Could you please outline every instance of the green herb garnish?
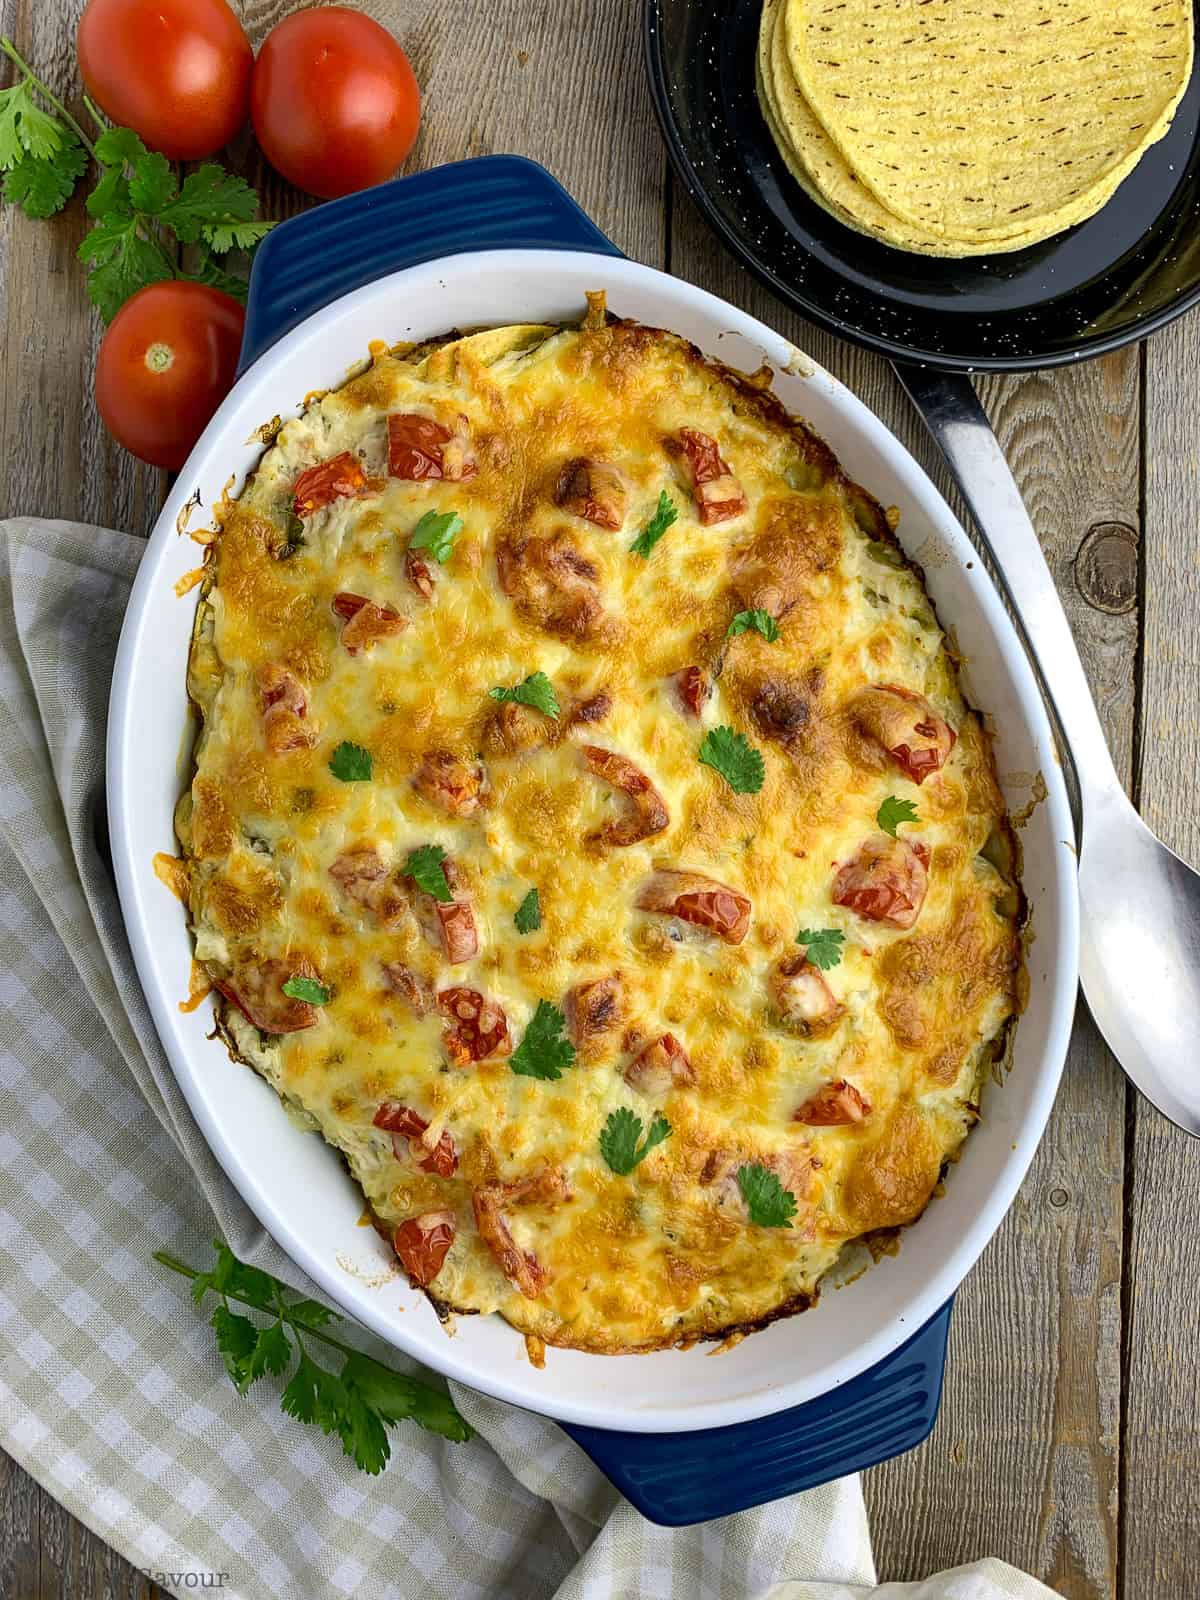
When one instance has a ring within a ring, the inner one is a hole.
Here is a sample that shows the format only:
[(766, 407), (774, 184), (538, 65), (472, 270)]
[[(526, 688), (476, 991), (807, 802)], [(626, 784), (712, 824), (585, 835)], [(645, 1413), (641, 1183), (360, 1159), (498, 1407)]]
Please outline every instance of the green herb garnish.
[(751, 630), (756, 631), (768, 642), (774, 642), (781, 636), (778, 624), (767, 610), (760, 608), (751, 610), (744, 610), (735, 614), (728, 627), (726, 637), (735, 637)]
[(520, 683), (511, 687), (494, 687), (488, 691), (491, 698), (504, 702), (513, 702), (529, 706), (556, 720), (560, 717), (560, 707), (551, 681), (545, 673), (539, 670), (531, 674)]
[(534, 887), (529, 890), (514, 915), (514, 922), (518, 932), (523, 935), (540, 929), (542, 920), (538, 888)]
[(293, 975), (282, 984), (282, 992), (291, 998), (303, 1001), (315, 1006), (323, 1006), (328, 1003), (332, 991), (317, 980), (301, 975)]
[(517, 1074), (551, 1081), (559, 1079), (563, 1070), (573, 1065), (576, 1055), (574, 1047), (563, 1035), (565, 1017), (559, 1009), (545, 1000), (539, 1000), (533, 1017), (528, 1024), (521, 1042), (510, 1058), (510, 1069)]
[(825, 929), (817, 930), (803, 929), (798, 932), (795, 943), (806, 946), (806, 959), (814, 966), (822, 970), (830, 970), (842, 961), (842, 947), (845, 935), (837, 929)]
[(748, 744), (744, 736), (725, 726), (720, 726), (708, 731), (699, 747), (699, 760), (719, 773), (736, 793), (755, 793), (762, 789), (766, 769), (761, 753)]
[[(342, 1318), (316, 1300), (294, 1297), (286, 1285), (270, 1275), (239, 1260), (220, 1239), (214, 1242), (218, 1262), (210, 1272), (198, 1271), (165, 1251), (154, 1252), (154, 1260), (191, 1281), (193, 1299), (198, 1307), (209, 1292), (221, 1296), (211, 1318), (223, 1364), (240, 1395), (264, 1374), (283, 1376), (292, 1360), (294, 1338), (300, 1359), (281, 1397), (281, 1410), (300, 1421), (316, 1423), (327, 1434), (337, 1433), (345, 1453), (363, 1472), (378, 1474), (391, 1456), (386, 1427), (406, 1419), (453, 1442), (467, 1441), (475, 1433), (443, 1391), (418, 1379), (401, 1374), (339, 1340), (326, 1330)], [(313, 1339), (339, 1352), (345, 1358), (338, 1374), (316, 1363), (305, 1344)], [(230, 1309), (231, 1300), (269, 1318), (264, 1325)]]
[(678, 517), (678, 508), (665, 490), (660, 492), (655, 512), (630, 547), (630, 551), (645, 558), (649, 557), (654, 547)]
[(737, 1173), (738, 1185), (749, 1212), (751, 1221), (760, 1227), (789, 1227), (797, 1209), (794, 1194), (783, 1188), (776, 1174), (759, 1164), (752, 1163), (741, 1166)]
[(420, 888), (442, 903), (450, 903), (454, 900), (445, 873), (443, 864), (446, 853), (442, 847), (435, 845), (427, 845), (412, 851), (407, 858), (404, 867), (404, 873), (415, 881)]
[(358, 782), (371, 780), (373, 771), (373, 759), (369, 751), (358, 745), (344, 740), (335, 750), (329, 764), (329, 771), (342, 782)]
[(456, 512), (438, 513), (428, 510), (416, 524), (409, 541), (409, 549), (426, 549), (441, 565), (448, 561), (453, 552), (456, 537), (463, 527), (462, 518)]
[(911, 801), (889, 795), (882, 803), (876, 815), (877, 824), (885, 832), (896, 838), (899, 824), (918, 821), (918, 815), (915, 804)]
[(671, 1134), (671, 1125), (663, 1115), (657, 1114), (650, 1125), (643, 1142), (639, 1145), (643, 1130), (643, 1122), (628, 1108), (622, 1107), (610, 1113), (599, 1139), (601, 1153), (608, 1166), (618, 1175), (626, 1175), (633, 1171), (650, 1152)]

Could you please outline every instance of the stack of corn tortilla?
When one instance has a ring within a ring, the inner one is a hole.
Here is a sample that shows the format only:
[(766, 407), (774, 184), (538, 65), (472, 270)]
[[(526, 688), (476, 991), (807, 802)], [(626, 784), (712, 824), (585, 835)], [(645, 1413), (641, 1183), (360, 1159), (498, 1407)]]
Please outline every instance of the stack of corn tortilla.
[(957, 257), (1017, 250), (1056, 234), (1098, 212), (1152, 144), (1165, 134), (1190, 77), (1194, 50), (1191, 0), (959, 0), (764, 0), (757, 57), (758, 94), (765, 118), (789, 170), (808, 194), (843, 223), (904, 250)]

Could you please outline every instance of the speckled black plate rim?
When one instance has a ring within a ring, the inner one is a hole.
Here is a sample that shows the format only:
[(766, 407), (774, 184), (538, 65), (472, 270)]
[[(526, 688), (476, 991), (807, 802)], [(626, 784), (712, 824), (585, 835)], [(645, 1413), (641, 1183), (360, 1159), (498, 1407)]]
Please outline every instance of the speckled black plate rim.
[(902, 363), (915, 364), (953, 372), (982, 372), (1027, 371), (1063, 366), (1111, 353), (1161, 330), (1200, 303), (1200, 279), (1180, 295), (1179, 300), (1139, 318), (1117, 332), (1082, 335), (1070, 349), (1051, 351), (1032, 349), (1014, 356), (983, 355), (966, 360), (915, 344), (893, 340), (845, 323), (777, 274), (751, 250), (743, 238), (727, 222), (695, 171), (672, 113), (659, 24), (659, 0), (643, 0), (643, 49), (652, 102), (672, 166), (712, 230), (749, 272), (788, 306), (838, 337)]

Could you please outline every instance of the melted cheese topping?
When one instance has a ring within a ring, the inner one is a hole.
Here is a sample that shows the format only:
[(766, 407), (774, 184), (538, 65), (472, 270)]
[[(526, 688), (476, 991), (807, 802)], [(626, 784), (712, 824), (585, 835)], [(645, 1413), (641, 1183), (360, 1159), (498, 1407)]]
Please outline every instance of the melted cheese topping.
[[(827, 448), (762, 390), (667, 333), (593, 317), (581, 329), (507, 328), (408, 353), (377, 353), (369, 368), (283, 426), (238, 502), (226, 507), (198, 613), (189, 685), (205, 721), (178, 827), (189, 858), (197, 958), (228, 988), (256, 971), (316, 973), (332, 995), (306, 1030), (272, 1036), (221, 1000), (226, 1037), (346, 1158), (384, 1230), (431, 1210), (452, 1212), (456, 1238), (429, 1291), (442, 1305), (501, 1314), (545, 1341), (599, 1351), (647, 1349), (726, 1333), (805, 1306), (848, 1241), (915, 1220), (975, 1118), (981, 1082), (1017, 1006), (1019, 892), (997, 866), (1009, 838), (986, 735), (963, 700), (939, 624), (876, 503), (844, 477)], [(464, 984), (503, 1006), (515, 1044), (541, 999), (561, 1008), (573, 986), (617, 972), (624, 993), (617, 1027), (585, 1046), (557, 1082), (515, 1075), (505, 1057), (453, 1066), (438, 1011), (417, 1017), (383, 977), (399, 961), (437, 991)], [(478, 955), (453, 967), (408, 910), (385, 922), (329, 871), (344, 852), (370, 847), (397, 876), (411, 849), (442, 845), (475, 912)], [(835, 874), (878, 829), (875, 813), (889, 794), (914, 801), (919, 819), (899, 831), (929, 850), (929, 892), (911, 930), (867, 920), (831, 900)], [(917, 786), (850, 716), (855, 693), (883, 681), (921, 693), (958, 736), (944, 767)], [(560, 533), (593, 570), (586, 637), (553, 620), (554, 595), (499, 581), (498, 548)], [(739, 945), (635, 904), (656, 865), (700, 871), (751, 900), (750, 931)], [(783, 1022), (769, 980), (802, 928), (841, 930), (843, 959), (823, 976), (843, 1011), (825, 1031)], [(387, 415), (396, 411), (465, 423), (478, 472), (460, 481), (389, 478)], [(545, 1280), (535, 1298), (518, 1291), (474, 1227), (471, 1192), (483, 1183), (518, 1181), (544, 1169), (564, 1176), (571, 1198), (519, 1200), (504, 1212), (517, 1249), (534, 1257)], [(670, 815), (665, 831), (625, 847), (588, 837), (626, 814), (627, 798), (589, 771), (582, 744), (622, 754), (652, 781)], [(564, 713), (540, 747), (509, 755), (495, 737), (493, 689), (538, 671), (551, 678)], [(739, 516), (704, 525), (681, 456), (667, 447), (683, 428), (710, 434), (748, 501)], [(581, 457), (614, 465), (627, 491), (621, 529), (603, 528), (555, 504), (563, 465)], [(437, 749), (485, 766), (484, 805), (467, 819), (446, 813), (413, 785), (424, 754)], [(383, 1101), (400, 1102), (452, 1137), (459, 1167), (449, 1179), (426, 1172), (372, 1120)], [(371, 484), (305, 518), (302, 545), (288, 545), (298, 476), (346, 450), (360, 459)], [(266, 743), (260, 673), (281, 666), (302, 685), (310, 746), (273, 753)], [(428, 510), (458, 513), (464, 526), (428, 600), (405, 577), (405, 547)], [(626, 1177), (603, 1160), (599, 1134), (618, 1107), (670, 1120), (672, 1134)], [(762, 790), (740, 795), (697, 757), (704, 732), (721, 724), (743, 732), (766, 761)], [(734, 1177), (743, 1163), (771, 1166), (798, 1204), (791, 1228), (753, 1224)], [(408, 627), (351, 655), (331, 599), (340, 590), (365, 596), (405, 617)], [(624, 1076), (641, 1047), (668, 1032), (687, 1052), (695, 1081), (637, 1087)], [(860, 1122), (812, 1127), (792, 1119), (810, 1095), (845, 1079), (871, 1108)], [(629, 550), (666, 491), (680, 514), (647, 559)], [(342, 740), (371, 752), (372, 781), (339, 782), (328, 763)], [(725, 634), (733, 614), (760, 605), (781, 617), (779, 639)], [(716, 685), (699, 717), (684, 710), (674, 675), (696, 664)], [(536, 885), (542, 928), (519, 935), (513, 913)], [(602, 720), (570, 727), (570, 710), (602, 693), (612, 700)], [(792, 695), (782, 728), (762, 710), (779, 692)]]

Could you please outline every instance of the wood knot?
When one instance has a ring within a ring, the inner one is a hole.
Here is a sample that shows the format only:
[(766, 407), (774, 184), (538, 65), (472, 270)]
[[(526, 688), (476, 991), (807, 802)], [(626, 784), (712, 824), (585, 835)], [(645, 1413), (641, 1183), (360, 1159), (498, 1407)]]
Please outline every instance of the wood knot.
[(1138, 565), (1138, 542), (1136, 532), (1126, 524), (1115, 522), (1096, 523), (1088, 530), (1075, 557), (1074, 570), (1077, 586), (1084, 600), (1094, 608), (1113, 615), (1128, 613), (1135, 608), (1137, 601)]
[(1059, 1185), (1050, 1190), (1048, 1197), (1049, 1203), (1054, 1209), (1063, 1209), (1069, 1204), (1070, 1196), (1067, 1190)]

